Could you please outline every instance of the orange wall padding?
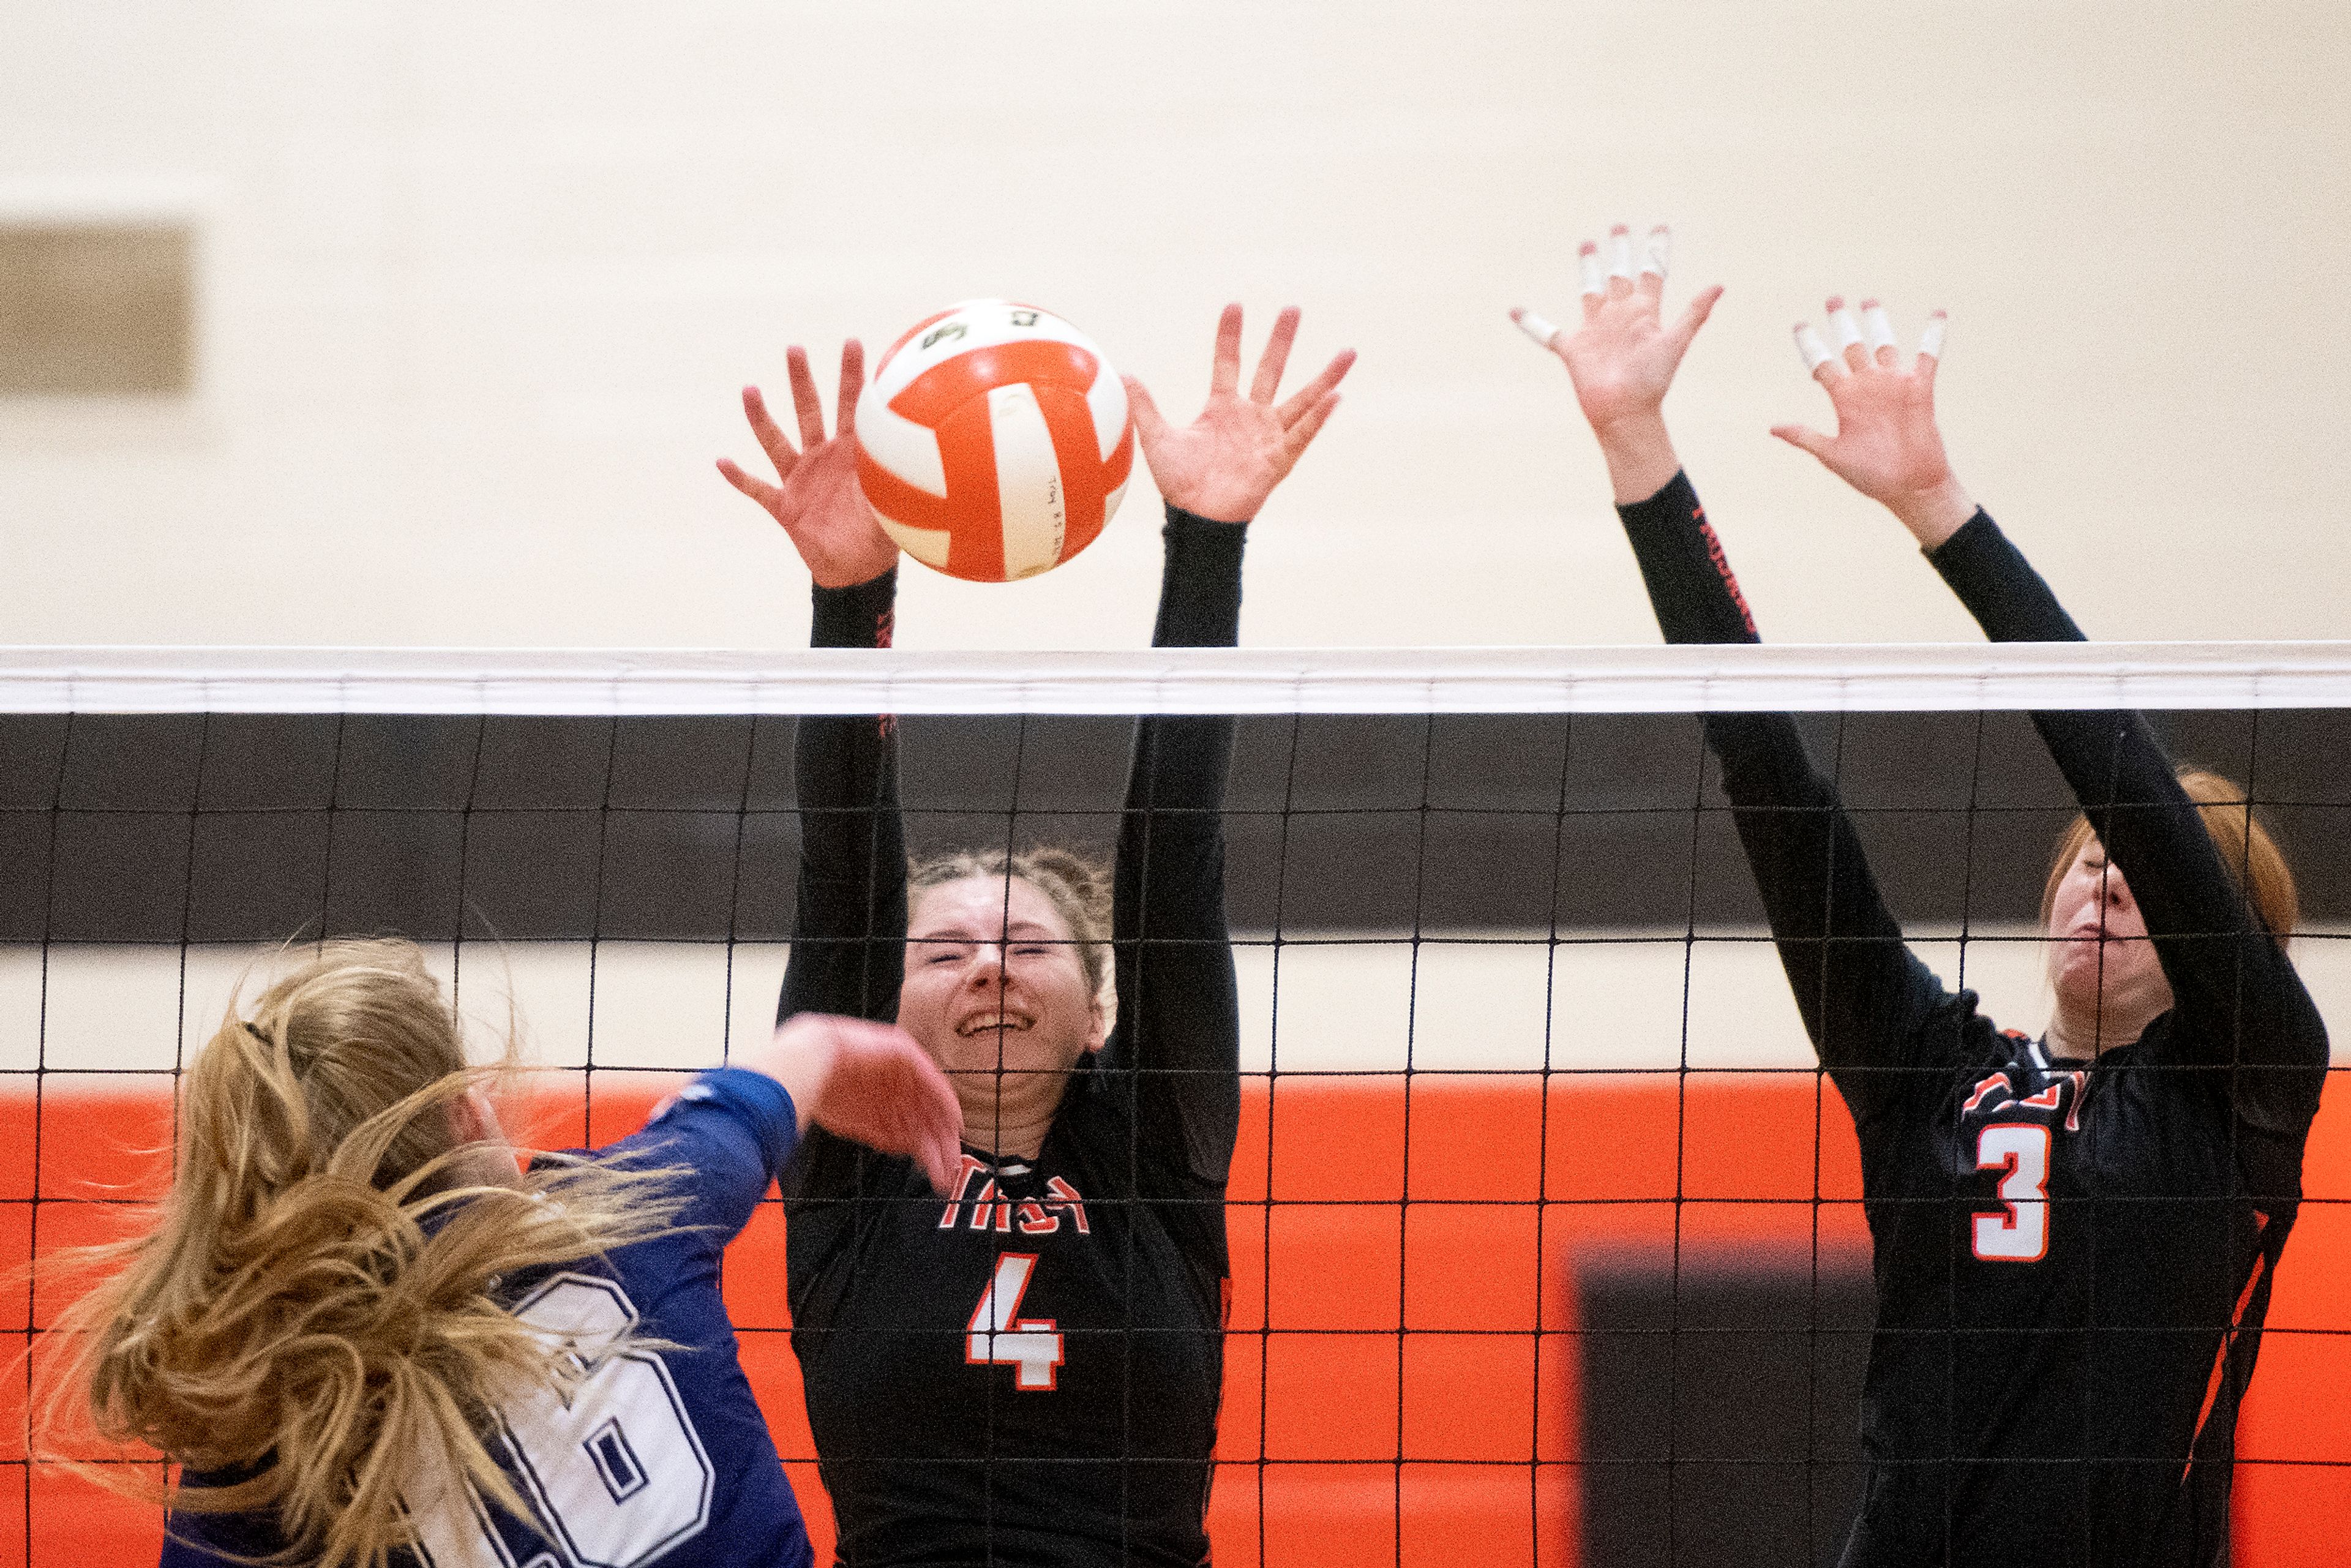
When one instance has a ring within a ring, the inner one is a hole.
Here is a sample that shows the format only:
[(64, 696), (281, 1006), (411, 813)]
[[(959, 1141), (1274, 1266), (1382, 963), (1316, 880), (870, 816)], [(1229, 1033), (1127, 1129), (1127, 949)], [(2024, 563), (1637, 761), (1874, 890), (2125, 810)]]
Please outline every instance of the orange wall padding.
[[(1812, 1073), (1619, 1074), (1535, 1075), (1301, 1077), (1249, 1083), (1228, 1217), (1235, 1269), (1223, 1426), (1211, 1526), (1219, 1568), (1285, 1563), (1573, 1564), (1577, 1529), (1575, 1274), (1579, 1258), (1602, 1248), (1865, 1249), (1855, 1135), (1840, 1102)], [(2334, 1564), (2351, 1532), (2351, 1469), (2311, 1462), (2351, 1459), (2351, 1087), (2333, 1082), (2305, 1163), (2306, 1205), (2280, 1272), (2259, 1374), (2241, 1420), (2236, 1562), (2257, 1568)], [(43, 1082), (37, 1163), (41, 1253), (104, 1237), (124, 1223), (120, 1199), (154, 1193), (170, 1136), (170, 1079), (51, 1075)], [(73, 1565), (152, 1563), (161, 1531), (152, 1509), (102, 1496), (73, 1478), (34, 1472), (26, 1531), (25, 1373), (19, 1364), (1, 1383), (0, 1556), (0, 1563)], [(824, 1558), (832, 1538), (787, 1337), (781, 1209), (768, 1205), (730, 1254), (726, 1287), (751, 1374)], [(610, 1140), (633, 1129), (674, 1075), (598, 1073), (590, 1123), (577, 1074), (549, 1074), (512, 1120), (544, 1147)], [(0, 1265), (21, 1264), (30, 1252), (36, 1139), (31, 1095), (0, 1096)], [(0, 1322), (44, 1322), (64, 1298), (60, 1284), (10, 1278)]]

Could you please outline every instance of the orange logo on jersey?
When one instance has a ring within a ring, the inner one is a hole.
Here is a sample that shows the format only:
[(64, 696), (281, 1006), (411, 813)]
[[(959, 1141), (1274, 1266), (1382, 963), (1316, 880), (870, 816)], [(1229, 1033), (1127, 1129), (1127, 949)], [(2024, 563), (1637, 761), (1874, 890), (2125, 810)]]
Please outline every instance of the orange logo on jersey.
[[(954, 1191), (946, 1206), (937, 1228), (948, 1231), (962, 1224), (974, 1231), (1019, 1232), (1032, 1236), (1057, 1233), (1067, 1217), (1080, 1234), (1092, 1234), (1081, 1195), (1061, 1176), (1048, 1177), (1044, 1199), (1015, 1199), (1001, 1188), (987, 1164), (966, 1153)], [(974, 1191), (975, 1179), (987, 1176)]]

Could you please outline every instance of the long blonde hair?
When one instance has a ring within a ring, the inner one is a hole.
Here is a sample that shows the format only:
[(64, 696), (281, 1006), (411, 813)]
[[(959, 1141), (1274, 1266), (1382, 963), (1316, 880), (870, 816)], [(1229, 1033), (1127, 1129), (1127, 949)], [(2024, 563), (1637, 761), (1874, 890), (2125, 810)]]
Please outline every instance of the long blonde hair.
[(287, 1540), (289, 1559), (376, 1568), (412, 1539), (400, 1496), (403, 1480), (457, 1474), (521, 1521), (537, 1519), (484, 1443), (490, 1411), (520, 1389), (561, 1382), (565, 1348), (508, 1313), (496, 1299), (501, 1280), (662, 1234), (677, 1211), (671, 1173), (544, 1161), (509, 1185), (466, 1176), (503, 1145), (460, 1143), (451, 1110), (494, 1070), (467, 1067), (462, 1025), (412, 943), (335, 942), (266, 988), (246, 1016), (235, 1004), (183, 1076), (176, 1178), (148, 1233), (85, 1253), (83, 1262), (111, 1271), (62, 1314), (54, 1330), (68, 1349), (44, 1413), (51, 1432), (82, 1421), (109, 1441), (143, 1443), (195, 1469), (261, 1469), (239, 1485), (160, 1493), (111, 1467), (78, 1467), (103, 1484), (187, 1509), (271, 1511)]

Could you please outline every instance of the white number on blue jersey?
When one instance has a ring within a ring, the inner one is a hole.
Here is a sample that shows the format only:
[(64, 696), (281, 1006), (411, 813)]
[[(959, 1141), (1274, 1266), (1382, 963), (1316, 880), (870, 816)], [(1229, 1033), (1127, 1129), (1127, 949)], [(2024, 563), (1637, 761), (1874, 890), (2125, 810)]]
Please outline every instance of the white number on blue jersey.
[(2052, 1134), (2045, 1124), (2003, 1123), (1987, 1125), (1979, 1135), (1978, 1169), (2005, 1169), (1997, 1191), (2005, 1207), (2002, 1213), (1978, 1213), (1972, 1222), (1974, 1257), (1982, 1260), (2038, 1261), (2046, 1254), (2048, 1233), (2047, 1184)]
[(1037, 1254), (1001, 1253), (994, 1274), (968, 1322), (967, 1365), (1009, 1364), (1017, 1366), (1016, 1388), (1029, 1391), (1050, 1391), (1056, 1387), (1057, 1370), (1063, 1361), (1062, 1337), (1052, 1320), (1023, 1320), (1019, 1317), (1019, 1307), (1037, 1261)]
[[(629, 1295), (613, 1281), (566, 1272), (549, 1281), (517, 1308), (515, 1315), (568, 1348), (580, 1375), (563, 1389), (538, 1389), (496, 1413), (522, 1491), (537, 1507), (558, 1552), (538, 1552), (523, 1568), (630, 1568), (649, 1562), (704, 1529), (709, 1514), (715, 1473), (664, 1364), (650, 1352), (606, 1349), (639, 1319)], [(476, 1490), (461, 1477), (427, 1477), (403, 1496), (423, 1559), (434, 1568), (517, 1568)]]

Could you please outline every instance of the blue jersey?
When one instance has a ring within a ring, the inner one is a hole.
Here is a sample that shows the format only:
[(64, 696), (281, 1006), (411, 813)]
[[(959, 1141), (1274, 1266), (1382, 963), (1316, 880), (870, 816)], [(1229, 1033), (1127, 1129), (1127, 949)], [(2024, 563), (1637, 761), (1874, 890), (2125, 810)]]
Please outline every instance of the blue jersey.
[[(413, 1561), (436, 1568), (807, 1568), (812, 1558), (800, 1513), (740, 1361), (720, 1293), (720, 1253), (744, 1226), (796, 1145), (795, 1107), (779, 1083), (757, 1072), (725, 1068), (701, 1076), (650, 1126), (592, 1157), (690, 1170), (692, 1185), (677, 1232), (515, 1281), (506, 1295), (516, 1315), (570, 1341), (580, 1374), (567, 1400), (549, 1390), (495, 1412), (493, 1448), (542, 1518), (538, 1531), (490, 1506), (460, 1477), (421, 1475), (402, 1487), (420, 1544)], [(281, 1550), (284, 1542), (268, 1516), (183, 1511), (172, 1516), (163, 1568), (211, 1568)], [(622, 1332), (680, 1347), (663, 1351), (610, 1347)], [(242, 1479), (216, 1473), (187, 1477), (191, 1488)]]

